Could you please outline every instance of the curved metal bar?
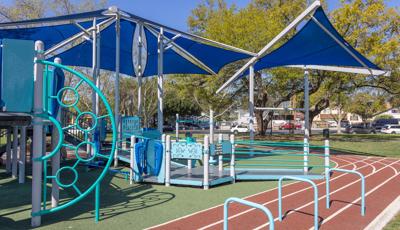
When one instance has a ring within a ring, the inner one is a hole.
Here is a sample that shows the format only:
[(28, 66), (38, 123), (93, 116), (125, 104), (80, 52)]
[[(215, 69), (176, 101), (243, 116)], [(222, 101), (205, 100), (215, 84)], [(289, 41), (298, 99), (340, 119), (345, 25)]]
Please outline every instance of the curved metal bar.
[(266, 207), (260, 204), (259, 204), (245, 200), (233, 197), (229, 198), (224, 202), (224, 219), (223, 228), (224, 230), (228, 230), (228, 212), (229, 204), (234, 202), (260, 210), (266, 214), (269, 220), (269, 228), (270, 230), (274, 230), (274, 219), (272, 214), (270, 210)]
[[(88, 79), (82, 74), (66, 66), (59, 64), (47, 61), (41, 60), (36, 60), (35, 62), (40, 64), (53, 66), (61, 69), (67, 71), (83, 80), (87, 84), (98, 94), (100, 98), (103, 102), (106, 110), (110, 117), (111, 126), (113, 131), (112, 134), (112, 141), (111, 154), (115, 151), (115, 147), (117, 138), (116, 126), (115, 121), (112, 110), (106, 98), (100, 90)], [(75, 204), (80, 201), (84, 198), (98, 186), (107, 173), (113, 159), (113, 154), (108, 155), (108, 161), (104, 167), (102, 172), (89, 188), (85, 191), (81, 193), (79, 191), (79, 196), (70, 201), (63, 204), (52, 209), (42, 210), (38, 212), (34, 212), (30, 215), (35, 216), (39, 216), (48, 214), (56, 212), (64, 209)], [(98, 208), (98, 206), (95, 207)]]
[(282, 181), (285, 179), (289, 180), (293, 180), (300, 181), (308, 183), (313, 186), (314, 192), (314, 229), (318, 229), (319, 226), (318, 221), (318, 189), (315, 183), (312, 181), (308, 179), (290, 176), (284, 176), (280, 178), (278, 184), (278, 206), (279, 216), (279, 220), (282, 221)]
[(63, 143), (64, 136), (62, 127), (60, 123), (54, 118), (51, 116), (46, 117), (54, 124), (57, 129), (59, 133), (59, 139), (57, 144), (55, 148), (56, 149), (53, 149), (51, 153), (47, 155), (43, 156), (39, 158), (35, 158), (34, 161), (44, 161), (49, 159), (55, 155), (60, 149), (62, 147)]
[(328, 170), (326, 174), (326, 208), (330, 208), (330, 173), (334, 171), (339, 172), (357, 175), (360, 177), (361, 181), (361, 215), (364, 216), (365, 216), (365, 179), (364, 175), (357, 171), (353, 170), (340, 169), (336, 168), (332, 168)]

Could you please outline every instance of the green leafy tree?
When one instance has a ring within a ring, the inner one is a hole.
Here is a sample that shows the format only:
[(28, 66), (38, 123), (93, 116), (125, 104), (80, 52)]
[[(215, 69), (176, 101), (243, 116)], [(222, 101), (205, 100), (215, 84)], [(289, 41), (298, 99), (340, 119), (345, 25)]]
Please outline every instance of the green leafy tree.
[(386, 109), (384, 97), (380, 96), (375, 96), (368, 93), (362, 92), (363, 93), (358, 93), (353, 96), (350, 102), (348, 109), (349, 112), (359, 115), (362, 119), (364, 123), (365, 122), (376, 114)]

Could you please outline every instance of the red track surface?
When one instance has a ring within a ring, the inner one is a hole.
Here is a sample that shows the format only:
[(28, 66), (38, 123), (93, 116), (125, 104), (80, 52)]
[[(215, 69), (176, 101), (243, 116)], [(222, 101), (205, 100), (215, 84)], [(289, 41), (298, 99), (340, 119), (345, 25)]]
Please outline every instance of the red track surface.
[[(331, 206), (328, 210), (325, 206), (326, 199), (325, 181), (321, 180), (317, 181), (319, 200), (319, 216), (321, 229), (338, 229), (342, 230), (349, 229), (353, 230), (363, 229), (371, 222), (393, 201), (400, 195), (400, 160), (391, 158), (367, 157), (342, 155), (344, 156), (331, 156), (332, 160), (337, 163), (337, 168), (357, 170), (365, 176), (366, 184), (366, 214), (363, 218), (360, 213), (360, 185), (360, 179), (354, 175), (335, 172), (331, 178)], [(313, 229), (313, 189), (306, 183), (299, 182), (283, 186), (283, 213), (287, 214), (281, 223), (278, 219), (278, 213), (277, 188), (247, 197), (246, 200), (261, 204), (270, 209), (275, 219), (275, 229)], [(151, 228), (152, 229), (223, 229), (223, 207), (220, 205), (215, 207), (192, 214)], [(236, 204), (231, 204), (229, 210), (229, 229), (264, 229), (268, 226), (267, 217), (259, 211)]]

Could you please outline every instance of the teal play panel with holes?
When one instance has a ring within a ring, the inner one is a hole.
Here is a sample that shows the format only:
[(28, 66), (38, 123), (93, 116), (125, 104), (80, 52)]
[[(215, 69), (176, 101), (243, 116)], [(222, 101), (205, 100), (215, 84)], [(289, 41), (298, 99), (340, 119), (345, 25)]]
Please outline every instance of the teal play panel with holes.
[[(43, 101), (44, 107), (41, 117), (50, 121), (58, 131), (60, 135), (56, 148), (48, 154), (36, 159), (32, 159), (35, 161), (41, 161), (43, 165), (43, 191), (42, 207), (40, 211), (36, 213), (32, 213), (33, 216), (49, 214), (66, 208), (75, 204), (86, 197), (90, 193), (95, 190), (96, 198), (96, 204), (95, 219), (99, 220), (100, 183), (106, 174), (113, 158), (117, 133), (113, 114), (110, 106), (102, 92), (88, 79), (80, 73), (72, 69), (62, 65), (51, 62), (39, 60), (37, 64), (44, 65), (44, 78)], [(80, 96), (78, 88), (85, 84), (97, 93), (106, 110), (104, 114), (97, 114), (87, 111), (82, 111), (79, 107)], [(100, 119), (108, 119), (112, 130), (112, 145), (109, 152), (100, 152), (93, 141), (94, 130), (98, 127)], [(98, 177), (91, 182), (85, 181), (86, 185), (83, 189), (79, 187), (80, 174), (76, 167), (82, 163), (88, 163), (97, 158), (107, 161)], [(58, 186), (64, 189), (71, 189), (75, 193), (74, 197), (56, 207), (52, 208), (47, 207), (47, 202), (49, 198), (47, 192), (47, 184), (54, 179)], [(61, 147), (72, 149), (76, 158), (75, 163), (69, 166), (65, 166), (58, 169), (53, 175), (47, 170), (48, 162), (54, 157)], [(60, 122), (51, 116), (51, 112), (52, 103), (47, 103), (50, 101), (56, 101), (58, 106), (77, 111), (78, 116), (68, 124), (61, 125)], [(75, 85), (62, 87), (58, 92), (52, 93), (53, 90), (48, 89), (49, 85), (48, 82), (57, 82), (57, 79), (50, 79), (58, 76), (54, 72), (57, 69), (68, 72), (73, 75), (77, 83)], [(64, 133), (70, 129), (75, 127), (79, 130), (84, 133), (84, 140), (80, 143), (76, 145), (67, 144), (64, 140)], [(79, 153), (79, 149), (84, 146), (90, 146), (91, 153), (83, 156)], [(62, 180), (64, 174), (69, 174), (71, 179), (67, 181)], [(90, 116), (90, 125), (85, 121)]]

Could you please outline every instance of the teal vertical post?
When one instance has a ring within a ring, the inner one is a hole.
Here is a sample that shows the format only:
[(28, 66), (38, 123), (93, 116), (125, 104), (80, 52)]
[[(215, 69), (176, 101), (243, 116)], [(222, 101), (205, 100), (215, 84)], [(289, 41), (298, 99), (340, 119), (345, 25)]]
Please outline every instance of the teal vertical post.
[(99, 220), (99, 216), (100, 212), (99, 214), (100, 206), (100, 184), (97, 184), (95, 190), (95, 221), (98, 222)]

